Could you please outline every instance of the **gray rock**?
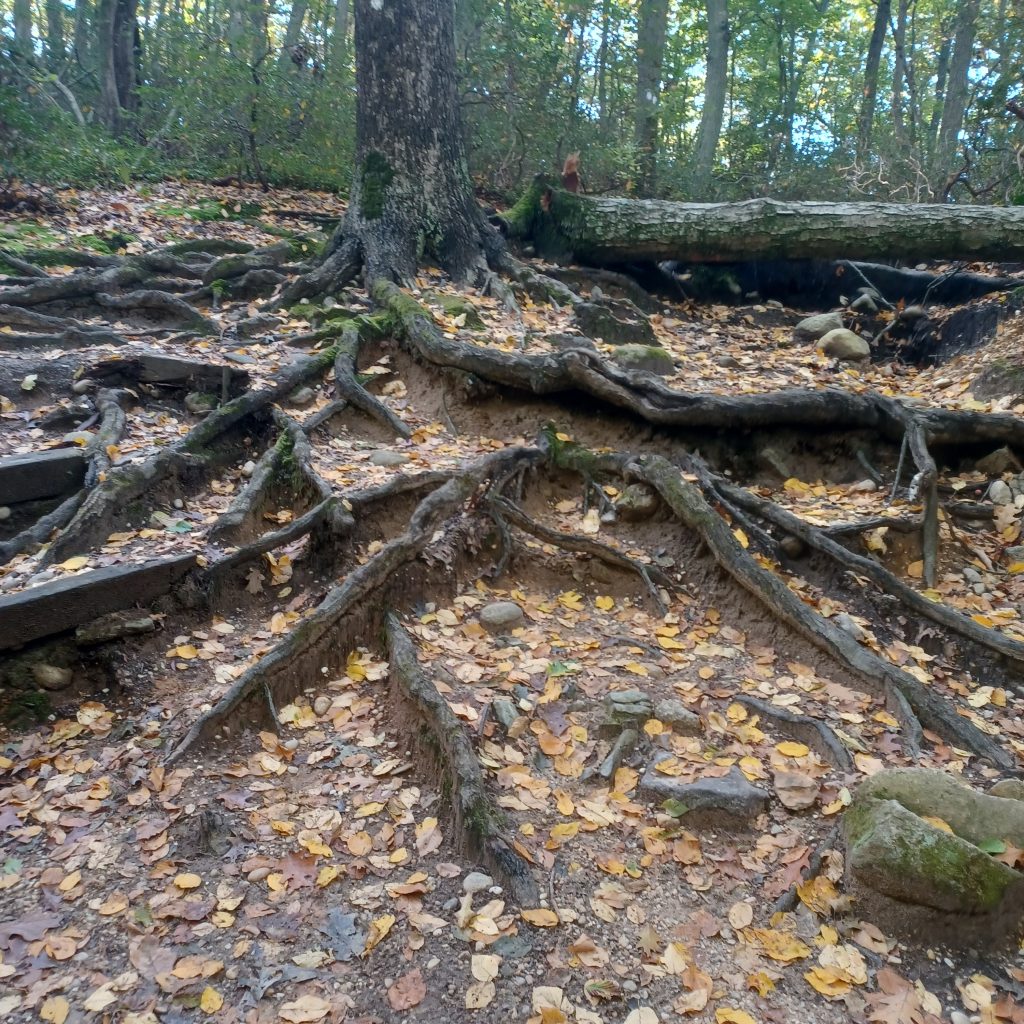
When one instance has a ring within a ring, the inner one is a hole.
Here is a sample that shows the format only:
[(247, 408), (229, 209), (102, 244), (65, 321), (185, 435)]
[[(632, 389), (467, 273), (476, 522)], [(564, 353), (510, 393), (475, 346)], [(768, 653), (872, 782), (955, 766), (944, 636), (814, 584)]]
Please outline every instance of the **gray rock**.
[(88, 378), (81, 378), (73, 383), (71, 387), (72, 392), (77, 395), (81, 395), (86, 393), (93, 389), (96, 385), (94, 381)]
[(917, 305), (910, 305), (901, 310), (898, 315), (899, 320), (910, 323), (914, 323), (928, 317), (928, 313), (923, 306)]
[(632, 345), (651, 346), (657, 343), (654, 331), (648, 319), (636, 306), (624, 300), (605, 300), (598, 302), (582, 302), (573, 307), (575, 322), (583, 334), (612, 345)]
[(491, 707), (495, 718), (506, 732), (511, 729), (515, 722), (521, 717), (519, 712), (512, 700), (502, 699), (493, 700)]
[(973, 844), (978, 844), (994, 838), (1005, 840), (1024, 848), (1024, 803), (982, 793), (962, 783), (944, 771), (924, 768), (899, 768), (883, 770), (863, 781), (857, 789), (856, 797), (895, 801), (916, 815), (938, 817), (947, 822), (955, 834)]
[(57, 691), (65, 689), (71, 684), (73, 677), (72, 670), (63, 667), (42, 663), (37, 663), (32, 666), (32, 675), (36, 683), (42, 688), (49, 691)]
[(629, 484), (622, 490), (615, 501), (615, 508), (620, 517), (624, 520), (630, 522), (642, 521), (650, 518), (657, 512), (661, 504), (658, 494), (651, 486), (641, 483)]
[(974, 399), (983, 400), (1007, 396), (1018, 400), (1024, 393), (1024, 364), (1014, 359), (996, 359), (987, 365), (975, 378), (970, 388)]
[(659, 774), (653, 764), (644, 772), (639, 784), (639, 792), (650, 799), (661, 801), (671, 799), (685, 806), (688, 812), (716, 812), (743, 820), (752, 819), (767, 809), (770, 797), (766, 791), (752, 785), (738, 767), (732, 766), (727, 776), (702, 778), (690, 783), (682, 783), (668, 776)]
[(75, 634), (76, 643), (81, 646), (91, 646), (126, 637), (144, 635), (156, 630), (156, 623), (153, 618), (137, 610), (113, 612), (78, 627)]
[(1007, 561), (1011, 564), (1018, 561), (1024, 561), (1024, 545), (1015, 545), (1006, 548), (1004, 553)]
[(317, 716), (322, 716), (328, 713), (333, 704), (332, 698), (323, 694), (316, 697), (312, 705), (314, 712)]
[(216, 409), (219, 403), (218, 397), (214, 394), (203, 392), (189, 392), (184, 399), (184, 406), (191, 413), (198, 415), (205, 415)]
[(312, 387), (305, 386), (297, 389), (289, 395), (288, 400), (291, 405), (301, 408), (311, 405), (316, 400), (316, 394)]
[(620, 764), (623, 757), (635, 748), (639, 737), (638, 731), (634, 728), (626, 728), (620, 733), (607, 756), (598, 770), (598, 775), (602, 778), (608, 780), (613, 777)]
[(818, 340), (833, 330), (844, 328), (840, 312), (827, 312), (807, 317), (797, 323), (793, 329), (793, 339), (798, 342), (809, 342)]
[(764, 445), (758, 452), (759, 460), (779, 475), (785, 480), (795, 475), (790, 464), (787, 453), (774, 445)]
[(0, 522), (4, 521), (10, 518), (13, 514), (11, 508), (8, 506), (0, 506)]
[(379, 449), (372, 452), (369, 457), (370, 464), (381, 467), (387, 467), (391, 468), (403, 465), (409, 462), (409, 457), (402, 453), (386, 449)]
[(1008, 778), (999, 781), (989, 788), (987, 795), (1004, 799), (1009, 799), (1019, 801), (1024, 801), (1024, 779), (1016, 778)]
[(653, 713), (652, 702), (648, 695), (636, 689), (616, 691), (609, 694), (604, 698), (605, 718), (603, 723), (605, 727), (611, 727), (611, 731), (615, 731), (618, 727), (637, 725), (652, 717)]
[(235, 329), (239, 336), (250, 338), (267, 332), (277, 327), (279, 322), (276, 317), (266, 314), (260, 314), (255, 316), (241, 320), (236, 324)]
[[(934, 827), (896, 800), (871, 797), (862, 793), (863, 783), (844, 817), (847, 840), (847, 863), (852, 876), (868, 888), (900, 901), (943, 911), (964, 914), (981, 914), (997, 911), (1006, 899), (1018, 893), (1024, 880), (1019, 873), (989, 856), (965, 839)], [(930, 809), (948, 821), (939, 804)]]
[(867, 341), (855, 333), (844, 328), (838, 328), (827, 333), (820, 340), (820, 347), (826, 356), (840, 360), (853, 362), (866, 360), (870, 358), (870, 347)]
[(584, 348), (590, 350), (596, 350), (596, 344), (592, 339), (581, 334), (557, 333), (546, 335), (546, 340), (556, 349), (563, 350), (577, 348)]
[(490, 603), (481, 609), (479, 615), (480, 624), (490, 633), (506, 633), (525, 624), (525, 617), (522, 609), (518, 604), (508, 601), (499, 601)]
[(975, 464), (978, 471), (991, 476), (1001, 476), (1006, 472), (1020, 473), (1024, 468), (1011, 449), (1004, 446), (979, 459)]
[(645, 371), (662, 376), (668, 376), (674, 374), (676, 370), (675, 364), (667, 351), (659, 346), (650, 346), (634, 344), (623, 344), (618, 347), (613, 356), (614, 360), (625, 369)]
[(653, 717), (667, 725), (671, 726), (674, 733), (681, 735), (699, 735), (702, 731), (702, 723), (700, 717), (692, 711), (681, 701), (675, 698), (666, 698), (656, 701), (653, 708)]
[(1005, 481), (1001, 480), (995, 480), (990, 486), (987, 493), (990, 500), (997, 505), (1008, 505), (1013, 503), (1013, 494), (1011, 489)]
[(735, 369), (740, 368), (742, 365), (736, 357), (728, 354), (724, 354), (716, 357), (714, 361), (719, 366), (724, 368)]
[(494, 884), (493, 878), (488, 875), (481, 872), (470, 872), (463, 880), (463, 888), (466, 893), (475, 893), (487, 890)]
[(868, 293), (863, 293), (848, 306), (852, 311), (867, 313), (874, 313), (878, 311), (878, 307), (874, 299)]

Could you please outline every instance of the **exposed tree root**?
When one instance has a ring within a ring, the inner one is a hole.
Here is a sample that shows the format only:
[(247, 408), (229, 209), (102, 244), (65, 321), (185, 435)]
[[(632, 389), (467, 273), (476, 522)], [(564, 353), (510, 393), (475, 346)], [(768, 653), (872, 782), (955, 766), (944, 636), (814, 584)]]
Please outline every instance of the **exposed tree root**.
[(99, 485), (92, 490), (69, 524), (54, 541), (43, 557), (44, 564), (62, 560), (103, 540), (109, 533), (113, 515), (138, 499), (168, 476), (189, 466), (202, 466), (212, 459), (211, 444), (243, 420), (264, 410), (304, 382), (325, 372), (333, 363), (334, 349), (327, 349), (315, 356), (301, 359), (282, 370), (275, 384), (269, 388), (247, 392), (217, 409), (198, 424), (184, 437), (141, 464), (113, 468)]
[(129, 392), (105, 388), (97, 394), (96, 404), (99, 426), (85, 449), (88, 464), (82, 489), (66, 498), (55, 508), (6, 542), (0, 542), (0, 566), (20, 554), (32, 551), (48, 542), (55, 530), (62, 530), (71, 522), (83, 503), (89, 489), (95, 486), (101, 475), (109, 471), (111, 462), (107, 447), (116, 445), (124, 433), (126, 422), (124, 406), (135, 400)]
[(218, 335), (219, 329), (213, 321), (197, 312), (195, 308), (168, 292), (154, 289), (141, 289), (118, 295), (97, 291), (92, 298), (103, 307), (118, 310), (150, 309), (171, 315), (184, 326), (206, 334)]
[(854, 770), (854, 762), (849, 752), (837, 735), (828, 725), (819, 719), (799, 714), (745, 694), (739, 694), (734, 697), (734, 701), (756, 712), (764, 719), (772, 721), (782, 731), (815, 750), (841, 771), (849, 772)]
[(296, 659), (315, 655), (343, 616), (355, 609), (382, 588), (399, 568), (417, 558), (430, 543), (435, 530), (446, 517), (457, 511), (482, 483), (509, 465), (535, 463), (542, 455), (537, 449), (511, 449), (481, 459), (467, 467), (423, 499), (414, 511), (406, 532), (390, 542), (366, 563), (353, 569), (343, 581), (329, 592), (313, 614), (296, 627), (282, 643), (240, 677), (214, 707), (200, 717), (169, 754), (169, 764), (179, 760), (203, 738), (207, 738), (225, 723), (235, 710), (255, 693), (261, 693), (264, 680), (274, 690), (276, 684), (286, 685)]
[(745, 508), (831, 558), (844, 567), (868, 578), (885, 592), (895, 597), (909, 610), (938, 624), (956, 635), (1010, 660), (1019, 672), (1024, 672), (1024, 644), (978, 622), (941, 602), (931, 600), (903, 581), (873, 559), (850, 550), (832, 538), (830, 532), (815, 527), (777, 504), (754, 493), (714, 476), (715, 488), (726, 494), (734, 504)]
[(611, 566), (633, 572), (641, 577), (661, 615), (665, 615), (668, 609), (656, 584), (671, 590), (673, 585), (671, 580), (655, 566), (648, 566), (599, 541), (581, 535), (566, 533), (546, 527), (532, 519), (520, 508), (509, 500), (498, 495), (491, 495), (487, 501), (499, 512), (501, 517), (511, 522), (520, 529), (547, 543), (565, 550), (589, 555)]
[(771, 909), (772, 914), (781, 913), (790, 913), (795, 910), (799, 902), (799, 886), (807, 883), (820, 874), (823, 864), (824, 856), (835, 848), (843, 834), (839, 825), (832, 828), (810, 855), (807, 866), (802, 869), (800, 881), (794, 884), (776, 900)]
[(488, 793), (472, 742), (446, 700), (419, 665), (412, 640), (393, 613), (386, 617), (387, 646), (393, 697), (405, 710), (403, 717), (410, 719), (408, 730), (420, 749), (435, 763), (443, 779), (442, 788), (448, 795), (457, 827), (469, 847), (497, 876), (520, 906), (535, 907), (539, 902), (539, 888), (528, 864), (507, 836), (502, 815)]
[(760, 565), (740, 543), (724, 521), (710, 506), (698, 488), (682, 479), (677, 468), (660, 456), (646, 456), (628, 463), (626, 474), (654, 486), (671, 510), (704, 540), (717, 563), (738, 583), (805, 639), (832, 657), (864, 682), (866, 689), (896, 690), (904, 697), (918, 719), (928, 728), (1001, 768), (1011, 767), (1016, 761), (1012, 756), (965, 717), (960, 716), (948, 701), (896, 666), (870, 651), (807, 605), (774, 573)]
[(355, 377), (355, 368), (359, 350), (359, 331), (355, 323), (349, 322), (344, 325), (337, 349), (334, 366), (335, 372), (335, 390), (338, 398), (346, 400), (349, 404), (372, 418), (398, 436), (406, 439), (412, 436), (412, 431), (407, 424), (361, 385)]

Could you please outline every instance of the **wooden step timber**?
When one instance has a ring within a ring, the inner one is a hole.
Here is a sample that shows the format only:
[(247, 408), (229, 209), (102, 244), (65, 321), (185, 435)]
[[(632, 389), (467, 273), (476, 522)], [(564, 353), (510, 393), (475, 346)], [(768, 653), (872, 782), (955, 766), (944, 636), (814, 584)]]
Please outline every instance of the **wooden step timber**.
[(0, 598), (0, 650), (8, 650), (42, 638), (65, 632), (108, 613), (147, 603), (170, 592), (179, 581), (197, 565), (195, 555), (187, 554), (130, 565), (115, 565), (70, 576)]
[(86, 461), (81, 450), (76, 448), (62, 448), (0, 459), (0, 507), (22, 502), (59, 496), (74, 491), (83, 485), (86, 469)]
[(221, 395), (227, 383), (227, 397), (234, 397), (246, 390), (250, 379), (247, 371), (226, 365), (218, 365), (156, 354), (143, 353), (137, 355), (107, 359), (93, 365), (87, 371), (90, 377), (107, 385), (129, 385), (135, 382), (148, 383)]

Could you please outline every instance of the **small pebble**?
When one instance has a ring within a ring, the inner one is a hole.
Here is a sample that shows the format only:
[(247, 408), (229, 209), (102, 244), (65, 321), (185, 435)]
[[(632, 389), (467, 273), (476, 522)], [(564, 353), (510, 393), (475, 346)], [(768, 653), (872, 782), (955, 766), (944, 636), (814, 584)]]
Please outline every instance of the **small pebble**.
[(332, 705), (332, 700), (329, 696), (321, 695), (316, 698), (313, 703), (313, 709), (317, 716), (323, 716), (329, 711)]
[(71, 389), (74, 394), (83, 394), (87, 392), (95, 386), (95, 382), (88, 378), (83, 378), (72, 383)]
[(13, 514), (10, 508), (6, 506), (0, 506), (0, 521), (4, 521), (8, 519)]
[(253, 882), (260, 882), (265, 880), (271, 872), (271, 867), (258, 867), (251, 870), (246, 876), (248, 881)]
[(253, 461), (249, 459), (243, 466), (241, 471), (243, 476), (247, 478), (251, 477), (255, 470), (257, 464)]

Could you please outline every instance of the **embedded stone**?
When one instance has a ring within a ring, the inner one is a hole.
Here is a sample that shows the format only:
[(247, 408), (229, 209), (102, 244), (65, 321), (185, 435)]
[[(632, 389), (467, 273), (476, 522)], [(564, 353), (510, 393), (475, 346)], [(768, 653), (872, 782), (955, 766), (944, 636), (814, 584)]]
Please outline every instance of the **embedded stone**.
[(794, 341), (801, 342), (817, 341), (833, 330), (844, 328), (840, 312), (827, 312), (807, 317), (797, 323), (792, 330)]
[(463, 888), (465, 892), (471, 894), (484, 891), (490, 888), (494, 883), (492, 877), (481, 872), (473, 872), (468, 873), (463, 880)]
[(1004, 480), (995, 480), (990, 486), (987, 493), (990, 500), (997, 505), (1008, 505), (1013, 503), (1013, 494), (1009, 485)]
[(73, 675), (71, 669), (44, 663), (37, 663), (32, 666), (32, 675), (36, 683), (45, 690), (56, 691), (67, 688), (72, 683)]
[(819, 346), (826, 356), (842, 361), (854, 362), (870, 359), (870, 347), (867, 341), (855, 333), (844, 328), (839, 328), (829, 332), (820, 338)]
[(675, 698), (664, 698), (654, 703), (653, 710), (653, 717), (671, 727), (674, 733), (681, 735), (699, 735), (702, 731), (702, 723), (700, 717), (686, 706), (683, 702)]
[(613, 359), (626, 370), (646, 371), (661, 376), (669, 376), (675, 373), (676, 369), (675, 364), (667, 351), (659, 346), (650, 346), (634, 344), (624, 344), (619, 346), (613, 354)]
[[(935, 827), (896, 800), (874, 797), (863, 793), (863, 783), (844, 817), (847, 840), (847, 863), (852, 876), (868, 888), (901, 902), (959, 914), (982, 914), (997, 911), (1010, 899), (1019, 900), (1024, 876), (996, 860), (964, 838)], [(930, 810), (941, 814), (942, 804), (937, 802)]]
[(878, 311), (878, 307), (874, 299), (869, 294), (863, 293), (848, 306), (852, 311), (867, 313), (874, 313)]
[(369, 457), (370, 464), (375, 466), (392, 468), (409, 463), (409, 457), (399, 452), (386, 449), (379, 449), (372, 452)]
[(198, 415), (205, 415), (217, 408), (219, 400), (217, 396), (211, 393), (203, 392), (189, 392), (184, 399), (185, 408), (191, 413)]
[(1024, 779), (1014, 778), (1008, 778), (999, 781), (989, 788), (988, 793), (989, 796), (1020, 801), (1024, 801)]
[(582, 302), (573, 307), (576, 324), (584, 335), (595, 338), (611, 345), (629, 345), (648, 346), (656, 344), (656, 337), (650, 322), (642, 312), (631, 303), (621, 300), (605, 300), (598, 302)]
[(734, 765), (725, 776), (702, 778), (692, 782), (684, 783), (658, 772), (653, 764), (644, 772), (639, 784), (639, 792), (650, 799), (663, 800), (672, 800), (689, 812), (716, 812), (743, 820), (751, 820), (767, 809), (770, 797), (766, 791), (751, 784), (741, 770)]
[(315, 401), (316, 395), (315, 391), (310, 387), (304, 386), (291, 393), (288, 400), (292, 405), (302, 408), (310, 405)]
[(518, 604), (508, 601), (500, 601), (490, 603), (481, 609), (479, 615), (480, 624), (490, 633), (506, 633), (525, 624), (525, 617), (522, 609)]
[(641, 483), (634, 483), (624, 488), (615, 500), (615, 508), (620, 517), (626, 521), (633, 522), (645, 520), (653, 516), (659, 508), (661, 503), (658, 494), (651, 486)]
[(999, 477), (1008, 472), (1019, 473), (1024, 469), (1015, 454), (1010, 448), (1003, 446), (978, 460), (975, 465), (977, 470), (987, 475)]

